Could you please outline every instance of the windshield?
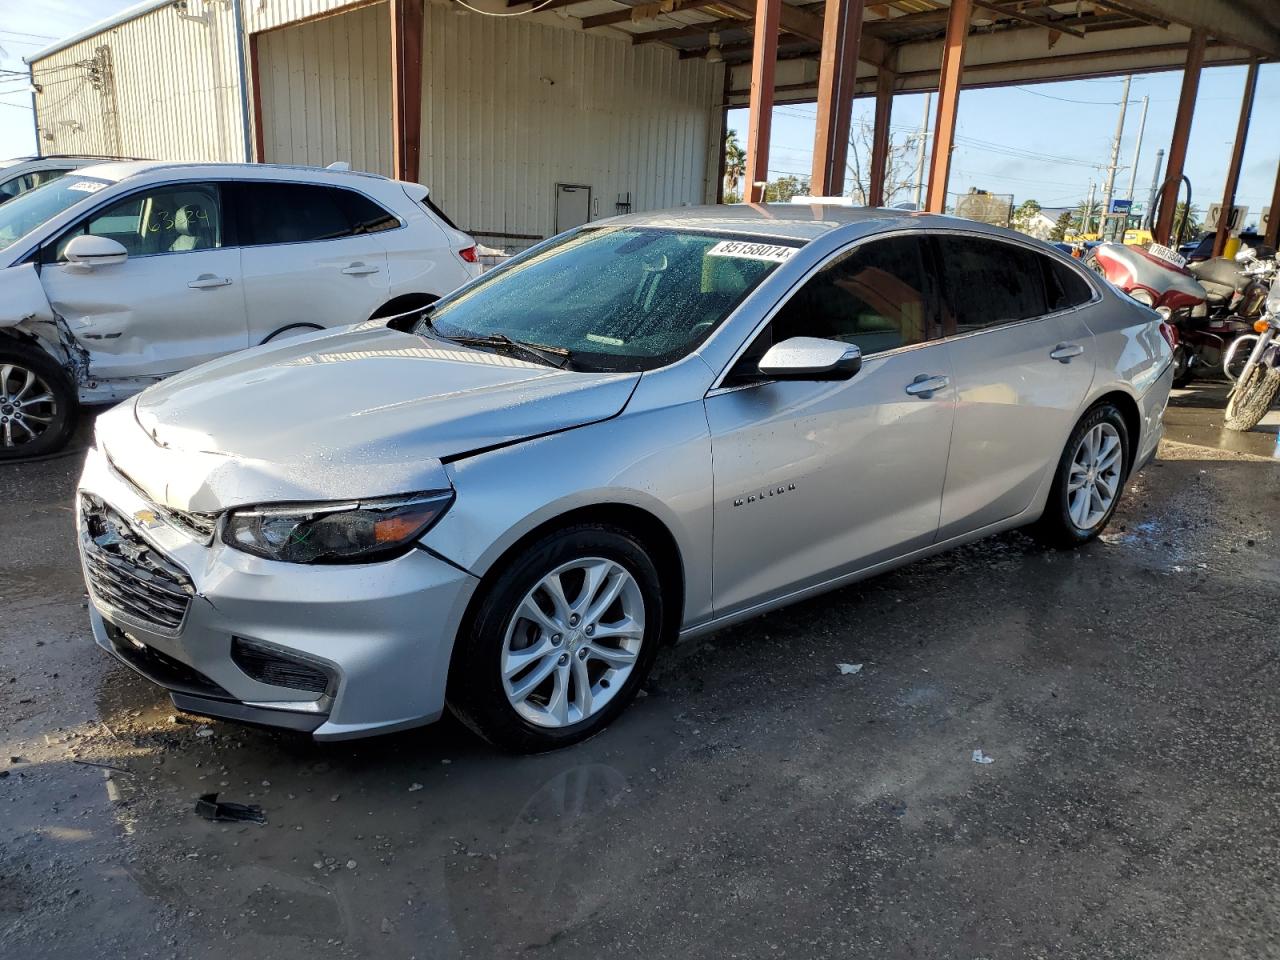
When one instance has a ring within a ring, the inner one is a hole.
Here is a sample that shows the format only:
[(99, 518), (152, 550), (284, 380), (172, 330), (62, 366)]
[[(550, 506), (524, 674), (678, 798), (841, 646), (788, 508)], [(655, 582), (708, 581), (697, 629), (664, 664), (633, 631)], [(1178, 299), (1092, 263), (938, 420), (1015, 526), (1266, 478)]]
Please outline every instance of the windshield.
[(77, 176), (70, 176), (51, 181), (22, 194), (0, 206), (0, 250), (6, 250), (27, 234), (51, 218), (109, 185), (109, 181)]
[(501, 337), (569, 353), (569, 367), (576, 369), (636, 371), (662, 366), (684, 356), (716, 328), (760, 281), (794, 253), (798, 243), (661, 228), (616, 227), (583, 229), (439, 303), (422, 324), (438, 335), (451, 339)]

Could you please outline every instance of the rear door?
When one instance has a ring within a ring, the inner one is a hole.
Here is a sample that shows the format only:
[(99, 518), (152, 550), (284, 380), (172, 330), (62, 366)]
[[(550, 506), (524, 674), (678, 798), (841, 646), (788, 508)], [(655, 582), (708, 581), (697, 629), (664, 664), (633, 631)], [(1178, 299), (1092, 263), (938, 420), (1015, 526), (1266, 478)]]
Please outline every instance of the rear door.
[(250, 344), (258, 344), (292, 330), (328, 327), (364, 321), (388, 299), (388, 265), (386, 248), (379, 234), (388, 224), (399, 226), (398, 219), (358, 192), (328, 185), (255, 181), (236, 182), (239, 239), (243, 249), (243, 274)]
[[(41, 280), (52, 309), (65, 318), (74, 336), (91, 352), (91, 371), (99, 378), (164, 376), (247, 346), (239, 251), (228, 245), (222, 194), (217, 184), (191, 182), (153, 185), (105, 203), (41, 250)], [(64, 253), (68, 241), (82, 233), (118, 240), (130, 254), (124, 263), (89, 267), (67, 263)]]
[(1094, 298), (1094, 290), (1071, 268), (1023, 244), (978, 235), (940, 234), (934, 240), (943, 278), (942, 321), (954, 372), (957, 403), (938, 537), (942, 540), (1004, 520), (1025, 510), (1060, 456), (1092, 383), (1096, 358), (1095, 343), (1079, 308)]

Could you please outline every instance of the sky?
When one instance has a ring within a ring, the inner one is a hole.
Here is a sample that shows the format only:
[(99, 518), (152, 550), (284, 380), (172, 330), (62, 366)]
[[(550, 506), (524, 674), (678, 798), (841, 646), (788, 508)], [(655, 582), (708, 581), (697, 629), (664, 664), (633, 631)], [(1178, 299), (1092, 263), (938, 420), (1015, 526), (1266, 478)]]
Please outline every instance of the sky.
[[(1093, 180), (1100, 198), (1123, 84), (1120, 78), (962, 91), (958, 115), (958, 147), (954, 153), (949, 191), (963, 194), (970, 186), (1013, 195), (1016, 203), (1035, 198), (1044, 207), (1072, 206), (1084, 199)], [(1220, 67), (1203, 71), (1186, 167), (1196, 206), (1202, 210), (1220, 198), (1236, 125), (1246, 68)], [(0, 70), (26, 70), (20, 58), (134, 4), (135, 0), (0, 0)], [(1151, 182), (1156, 149), (1169, 146), (1181, 77), (1180, 71), (1133, 76), (1117, 181), (1117, 195), (1126, 194), (1143, 95), (1150, 100), (1137, 177), (1136, 200), (1145, 199)], [(1280, 64), (1262, 65), (1237, 202), (1251, 207), (1250, 223), (1270, 200), (1280, 156), (1280, 125), (1265, 122), (1280, 110)], [(776, 107), (770, 165), (771, 177), (789, 173), (810, 175), (815, 109), (811, 103)], [(5, 73), (0, 80), (0, 158), (32, 153), (35, 145), (30, 95), (21, 79)], [(899, 140), (920, 129), (924, 105), (922, 95), (900, 95), (894, 99), (892, 129)], [(868, 97), (854, 104), (854, 123), (870, 122), (875, 107)], [(729, 122), (746, 140), (746, 110), (733, 110)]]

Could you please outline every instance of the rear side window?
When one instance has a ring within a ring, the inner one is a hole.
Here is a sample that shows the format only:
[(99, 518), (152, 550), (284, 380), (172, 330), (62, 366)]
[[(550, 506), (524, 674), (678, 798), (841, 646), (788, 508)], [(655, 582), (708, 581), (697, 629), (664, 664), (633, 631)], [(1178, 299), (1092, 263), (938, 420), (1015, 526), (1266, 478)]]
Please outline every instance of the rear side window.
[(1069, 309), (1088, 302), (1093, 298), (1093, 291), (1089, 284), (1073, 269), (1047, 256), (1039, 256), (1044, 268), (1044, 277), (1047, 305), (1049, 312), (1053, 312)]
[(944, 278), (942, 313), (944, 334), (949, 336), (969, 333), (1040, 316), (1050, 312), (1046, 299), (1044, 272), (1039, 254), (1025, 247), (983, 237), (939, 235), (935, 239)]
[(242, 246), (301, 243), (330, 240), (388, 229), (400, 225), (397, 219), (372, 201), (352, 191), (312, 184), (244, 182), (237, 185), (240, 198), (239, 240)]
[(455, 230), (459, 229), (447, 214), (428, 196), (423, 198), (422, 203), (426, 206), (428, 210), (448, 226)]

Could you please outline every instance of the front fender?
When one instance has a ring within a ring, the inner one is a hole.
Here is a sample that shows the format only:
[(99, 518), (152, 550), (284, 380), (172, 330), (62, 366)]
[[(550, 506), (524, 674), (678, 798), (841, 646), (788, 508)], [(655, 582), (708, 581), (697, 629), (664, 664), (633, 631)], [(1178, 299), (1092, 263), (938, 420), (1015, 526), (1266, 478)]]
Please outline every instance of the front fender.
[(711, 514), (712, 484), (710, 438), (702, 402), (697, 400), (661, 408), (625, 413), (616, 418), (472, 456), (449, 465), (450, 477), (458, 495), (454, 505), (424, 539), (424, 545), (477, 576), (484, 576), (517, 541), (546, 522), (583, 507), (620, 504), (644, 509), (664, 525), (674, 538), (685, 570), (685, 625), (711, 616)]
[(0, 328), (14, 327), (27, 322), (53, 322), (58, 318), (48, 300), (34, 264), (25, 263), (0, 271)]

